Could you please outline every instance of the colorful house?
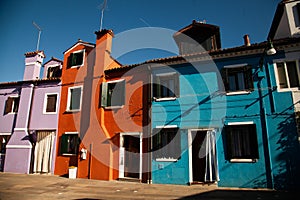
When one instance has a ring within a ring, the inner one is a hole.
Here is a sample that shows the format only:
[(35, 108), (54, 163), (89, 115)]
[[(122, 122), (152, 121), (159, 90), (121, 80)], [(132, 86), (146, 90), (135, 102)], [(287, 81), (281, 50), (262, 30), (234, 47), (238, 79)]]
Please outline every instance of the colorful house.
[(23, 173), (53, 173), (54, 169), (55, 147), (59, 102), (60, 96), (60, 73), (62, 62), (54, 57), (44, 65), (44, 74), (42, 79), (39, 79), (43, 60), (45, 57), (43, 51), (30, 52), (25, 54), (25, 68), (23, 81), (3, 83), (0, 84), (1, 96), (1, 126), (0, 130), (1, 142), (1, 169), (6, 172)]

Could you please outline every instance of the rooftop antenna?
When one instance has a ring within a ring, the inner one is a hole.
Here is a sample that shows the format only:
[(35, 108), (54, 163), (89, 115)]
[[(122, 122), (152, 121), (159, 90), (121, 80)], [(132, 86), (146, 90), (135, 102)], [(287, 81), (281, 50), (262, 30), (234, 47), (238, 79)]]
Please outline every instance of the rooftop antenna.
[(104, 0), (101, 10), (101, 17), (100, 21), (101, 19), (100, 24), (100, 32), (102, 30), (102, 26), (103, 22), (104, 11), (106, 7), (107, 3), (107, 0)]
[(34, 22), (32, 22), (34, 26), (38, 29), (39, 33), (38, 34), (38, 38), (36, 50), (37, 52), (39, 49), (39, 47), (40, 37), (42, 29), (33, 21)]

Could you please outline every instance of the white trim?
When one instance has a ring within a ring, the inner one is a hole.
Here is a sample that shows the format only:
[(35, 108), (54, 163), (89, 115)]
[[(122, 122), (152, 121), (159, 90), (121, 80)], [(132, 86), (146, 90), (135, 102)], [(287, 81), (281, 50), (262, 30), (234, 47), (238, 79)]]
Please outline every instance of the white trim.
[(244, 67), (250, 65), (247, 63), (243, 63), (241, 64), (237, 64), (229, 65), (225, 65), (224, 68), (237, 68)]
[(235, 163), (242, 162), (246, 163), (250, 163), (257, 162), (257, 159), (230, 159), (230, 162)]
[(252, 121), (246, 121), (244, 122), (228, 122), (227, 125), (247, 125), (254, 124), (254, 122)]
[(73, 65), (68, 67), (71, 68), (75, 68), (84, 66), (85, 62), (85, 49), (81, 49), (83, 50), (78, 50), (70, 53), (74, 54), (83, 52), (82, 64), (80, 65)]
[(154, 76), (162, 77), (166, 77), (175, 75), (178, 73), (176, 72), (169, 72), (161, 73), (157, 72), (159, 73), (154, 73)]
[(28, 129), (26, 128), (14, 128), (14, 131), (28, 131)]
[(120, 106), (113, 106), (105, 107), (103, 108), (108, 110), (111, 109), (120, 109), (124, 107), (124, 105)]
[[(57, 114), (58, 107), (59, 93), (45, 93), (44, 100), (43, 110), (43, 114)], [(48, 95), (55, 95), (57, 96), (56, 101), (56, 108), (55, 112), (46, 112), (47, 104), (48, 101), (47, 100)]]
[(70, 134), (68, 135), (74, 134), (78, 135), (80, 133), (78, 132), (64, 132), (64, 134)]
[(12, 134), (8, 132), (6, 133), (0, 133), (0, 136), (3, 136), (10, 135)]
[(32, 147), (31, 143), (30, 145), (6, 145), (6, 149), (31, 149)]
[[(108, 81), (105, 83), (115, 83), (124, 81), (126, 80), (124, 79), (119, 79), (117, 80)], [(125, 83), (126, 83), (127, 82), (125, 82)]]
[(141, 181), (142, 177), (142, 167), (143, 159), (142, 161), (143, 149), (143, 142), (142, 144), (143, 137), (143, 133), (141, 132), (121, 132), (120, 135), (120, 142), (119, 159), (119, 178), (124, 178), (125, 166), (125, 148), (123, 147), (124, 143), (124, 139), (123, 136), (127, 135), (132, 136), (136, 136), (138, 135), (140, 139), (139, 142), (139, 149), (140, 147), (139, 156), (139, 178)]
[(155, 160), (158, 162), (177, 162), (178, 160), (179, 159), (169, 158), (156, 158)]
[(64, 52), (64, 54), (68, 53), (69, 52), (73, 49), (79, 45), (81, 45), (94, 48), (95, 46), (95, 45), (83, 43), (81, 42), (77, 42), (77, 43)]
[(164, 125), (160, 126), (156, 126), (156, 128), (178, 128), (178, 126), (176, 125)]
[(173, 101), (177, 99), (177, 97), (171, 97), (159, 98), (153, 97), (153, 98), (156, 102), (167, 101)]
[(42, 64), (38, 61), (35, 62), (25, 63), (25, 66), (27, 66), (35, 64), (41, 65)]
[(226, 96), (237, 95), (249, 94), (252, 92), (248, 90), (246, 91), (247, 90), (243, 91), (238, 91), (230, 92), (226, 92)]
[[(77, 112), (81, 110), (82, 100), (83, 86), (81, 85), (79, 86), (73, 86), (68, 88), (68, 92), (67, 105), (66, 111), (69, 112)], [(71, 95), (71, 89), (75, 89), (76, 88), (81, 88), (80, 101), (79, 109), (71, 110), (69, 109), (70, 105)]]

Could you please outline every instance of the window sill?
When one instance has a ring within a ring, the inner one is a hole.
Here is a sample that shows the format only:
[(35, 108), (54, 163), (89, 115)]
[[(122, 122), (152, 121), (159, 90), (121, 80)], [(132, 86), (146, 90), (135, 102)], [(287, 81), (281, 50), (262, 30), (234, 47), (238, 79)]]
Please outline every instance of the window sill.
[(293, 88), (279, 88), (279, 86), (277, 91), (280, 92), (300, 92), (300, 88), (297, 87)]
[(60, 155), (64, 156), (77, 156), (77, 154), (75, 154), (64, 153)]
[(57, 112), (45, 112), (42, 114), (47, 115), (49, 115), (47, 114), (52, 115), (57, 114)]
[(253, 163), (257, 162), (257, 159), (230, 159), (230, 162), (235, 163)]
[(226, 94), (227, 96), (238, 95), (250, 94), (252, 92), (250, 91), (238, 91), (234, 92), (226, 92)]
[(84, 65), (73, 65), (75, 66), (70, 66), (69, 69), (82, 67)]
[(67, 113), (71, 113), (80, 112), (80, 109), (76, 109), (78, 110), (66, 110), (65, 112)]
[(111, 109), (109, 110), (116, 109), (120, 109), (124, 107), (124, 105), (120, 106), (111, 106), (105, 107), (103, 108), (108, 110)]
[(177, 99), (177, 97), (171, 97), (159, 98), (153, 97), (154, 101), (158, 102), (163, 101), (173, 101)]
[(177, 162), (178, 160), (179, 159), (169, 158), (156, 158), (155, 160), (158, 162)]

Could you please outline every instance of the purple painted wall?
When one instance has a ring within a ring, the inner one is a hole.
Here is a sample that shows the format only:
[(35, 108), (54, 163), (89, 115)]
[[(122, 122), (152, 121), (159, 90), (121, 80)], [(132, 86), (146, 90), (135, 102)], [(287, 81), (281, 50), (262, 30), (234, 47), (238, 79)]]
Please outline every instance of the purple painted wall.
[(5, 108), (8, 97), (13, 96), (19, 96), (20, 90), (20, 86), (16, 85), (10, 85), (4, 84), (0, 86), (0, 133), (12, 133), (14, 121), (16, 117), (16, 114), (12, 113), (5, 114)]

